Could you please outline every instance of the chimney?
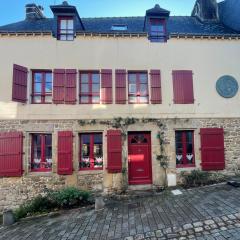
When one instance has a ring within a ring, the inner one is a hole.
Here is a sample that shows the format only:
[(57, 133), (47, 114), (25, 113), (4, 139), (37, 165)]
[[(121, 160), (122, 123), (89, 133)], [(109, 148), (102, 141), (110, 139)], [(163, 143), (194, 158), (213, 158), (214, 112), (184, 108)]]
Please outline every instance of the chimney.
[(216, 0), (196, 0), (192, 13), (192, 16), (197, 17), (200, 21), (204, 22), (205, 21), (217, 21), (219, 20), (218, 5)]
[(45, 18), (44, 14), (43, 13), (44, 8), (41, 6), (37, 6), (36, 4), (32, 3), (33, 4), (28, 4), (25, 6), (26, 10), (26, 20), (36, 20)]

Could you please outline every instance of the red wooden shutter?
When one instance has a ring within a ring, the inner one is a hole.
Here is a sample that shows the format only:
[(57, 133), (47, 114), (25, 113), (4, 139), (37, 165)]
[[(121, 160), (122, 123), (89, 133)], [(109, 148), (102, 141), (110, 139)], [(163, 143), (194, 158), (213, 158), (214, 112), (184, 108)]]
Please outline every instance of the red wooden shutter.
[(0, 175), (1, 177), (20, 176), (22, 175), (22, 171), (23, 149), (23, 134), (20, 132), (1, 132), (0, 135)]
[(108, 156), (107, 167), (108, 172), (113, 173), (117, 173), (122, 171), (122, 138), (121, 131), (119, 130), (108, 130), (107, 133), (107, 152)]
[(73, 171), (73, 133), (70, 131), (60, 131), (62, 132), (58, 132), (58, 174), (61, 175), (71, 175)]
[(77, 71), (73, 69), (68, 69), (70, 70), (66, 70), (66, 74), (65, 89), (65, 103), (70, 104), (76, 104), (76, 81)]
[(150, 71), (151, 79), (151, 103), (154, 104), (160, 104), (162, 103), (161, 88), (161, 74), (160, 70), (152, 70)]
[(182, 71), (173, 71), (173, 85), (174, 99), (174, 103), (177, 104), (189, 104), (194, 103), (193, 88), (193, 75), (192, 71), (184, 70), (180, 70)]
[(202, 168), (204, 170), (223, 170), (225, 167), (224, 146), (224, 133), (222, 128), (206, 128), (204, 129), (200, 129), (201, 141), (201, 148)]
[(125, 70), (120, 69), (115, 71), (115, 80), (116, 94), (115, 98), (116, 100), (116, 104), (126, 104), (126, 70)]
[(107, 104), (111, 104), (112, 102), (112, 70), (102, 70), (101, 73), (101, 99), (102, 103)]
[(13, 76), (12, 95), (12, 100), (18, 102), (26, 103), (27, 99), (27, 80), (28, 72), (27, 68), (14, 64), (13, 67)]
[(64, 103), (65, 93), (65, 70), (63, 69), (55, 69), (54, 72), (53, 89), (53, 103), (58, 104), (62, 104)]

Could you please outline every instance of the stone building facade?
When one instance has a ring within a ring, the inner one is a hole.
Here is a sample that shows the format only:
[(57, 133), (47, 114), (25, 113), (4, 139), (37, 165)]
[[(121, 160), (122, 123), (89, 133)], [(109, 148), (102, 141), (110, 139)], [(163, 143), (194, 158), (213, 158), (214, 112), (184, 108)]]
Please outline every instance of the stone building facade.
[[(167, 172), (173, 179), (178, 178), (181, 172), (197, 169), (208, 171), (220, 171), (231, 175), (239, 168), (240, 132), (240, 119), (238, 81), (240, 77), (238, 58), (240, 51), (240, 33), (225, 26), (219, 18), (215, 2), (211, 8), (212, 14), (204, 14), (195, 9), (191, 17), (169, 16), (170, 12), (157, 6), (147, 11), (145, 17), (84, 19), (79, 16), (76, 8), (65, 3), (61, 5), (51, 6), (54, 16), (53, 20), (45, 18), (41, 8), (33, 4), (27, 6), (26, 19), (19, 23), (0, 27), (0, 51), (4, 57), (0, 59), (0, 110), (0, 210), (9, 207), (13, 208), (39, 194), (43, 194), (48, 189), (55, 189), (71, 186), (109, 193), (118, 193), (124, 190), (147, 189), (157, 188), (163, 186), (165, 177), (164, 170), (160, 165), (160, 160), (166, 157), (169, 162)], [(216, 19), (204, 19), (204, 16), (211, 16)], [(201, 6), (200, 11), (206, 11), (206, 6)], [(200, 5), (202, 1), (197, 1), (195, 8)]]

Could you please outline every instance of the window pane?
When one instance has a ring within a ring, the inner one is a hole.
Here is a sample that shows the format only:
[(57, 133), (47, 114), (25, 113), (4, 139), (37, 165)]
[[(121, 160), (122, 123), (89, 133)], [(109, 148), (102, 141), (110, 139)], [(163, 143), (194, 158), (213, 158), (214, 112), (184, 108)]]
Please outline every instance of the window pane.
[(88, 83), (89, 81), (89, 75), (87, 74), (81, 74), (81, 83)]
[(42, 89), (41, 91), (42, 83), (37, 82), (37, 83), (34, 84), (34, 93), (41, 93)]
[(175, 135), (176, 141), (177, 142), (182, 142), (182, 132), (178, 131), (177, 131)]
[(103, 159), (102, 142), (102, 134), (94, 134), (94, 145), (93, 149), (94, 159), (94, 167), (97, 168), (102, 167), (103, 165)]
[(41, 103), (41, 96), (34, 96), (33, 100), (35, 104), (36, 103)]
[(92, 92), (96, 93), (100, 92), (100, 84), (93, 84), (92, 87)]
[(141, 84), (140, 87), (140, 94), (143, 95), (147, 95), (147, 85), (145, 84)]
[(129, 83), (136, 83), (136, 74), (129, 74)]
[(48, 145), (52, 145), (52, 135), (46, 135), (45, 138), (45, 144)]
[(147, 103), (148, 101), (148, 97), (139, 97), (139, 102), (142, 103)]
[(47, 93), (52, 92), (52, 82), (46, 82), (45, 85), (45, 92), (49, 92)]
[(60, 20), (60, 29), (66, 29), (67, 27), (67, 21), (65, 20)]
[(133, 103), (137, 102), (137, 97), (130, 96), (129, 98), (129, 102)]
[(41, 83), (42, 81), (42, 73), (35, 73), (34, 76), (34, 82), (36, 83), (37, 82)]
[(81, 96), (80, 100), (82, 104), (83, 103), (89, 103), (89, 97), (87, 96)]
[(64, 40), (62, 41), (66, 40), (67, 40), (67, 39), (66, 35), (61, 35), (60, 38), (60, 40)]
[(129, 93), (136, 94), (137, 89), (136, 88), (136, 84), (129, 84)]
[(192, 143), (192, 139), (193, 141), (192, 136), (192, 132), (191, 131), (187, 131), (186, 134), (186, 141)]
[(72, 40), (74, 39), (74, 36), (72, 35), (67, 35), (67, 40), (71, 41)]
[(45, 74), (46, 82), (51, 83), (52, 81), (52, 73), (47, 73)]
[(66, 34), (65, 35), (67, 34), (67, 30), (60, 30), (61, 35), (62, 34)]
[(81, 84), (81, 93), (88, 93), (89, 91), (89, 85), (87, 84)]
[(141, 73), (143, 74), (140, 74), (140, 83), (147, 83), (147, 74), (143, 73), (145, 74)]
[(163, 25), (151, 25), (151, 31), (159, 32), (163, 32), (164, 30)]
[(45, 103), (52, 103), (52, 96), (45, 96)]
[(68, 20), (68, 24), (67, 28), (69, 29), (73, 29), (73, 20)]
[(99, 103), (100, 101), (100, 97), (98, 96), (93, 96), (92, 99), (92, 103)]
[(92, 74), (92, 82), (95, 83), (99, 84), (100, 82), (100, 78), (99, 74)]
[(82, 135), (81, 136), (81, 158), (80, 167), (83, 168), (89, 168), (90, 166), (90, 135), (88, 134), (84, 134)]

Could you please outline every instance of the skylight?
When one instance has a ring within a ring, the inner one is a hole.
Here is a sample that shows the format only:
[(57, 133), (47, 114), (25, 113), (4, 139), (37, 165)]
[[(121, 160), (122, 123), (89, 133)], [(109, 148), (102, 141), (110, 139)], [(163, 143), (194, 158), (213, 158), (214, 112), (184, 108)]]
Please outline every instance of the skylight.
[(119, 24), (114, 24), (113, 26), (112, 24), (111, 30), (114, 31), (126, 31), (128, 29), (127, 25)]

